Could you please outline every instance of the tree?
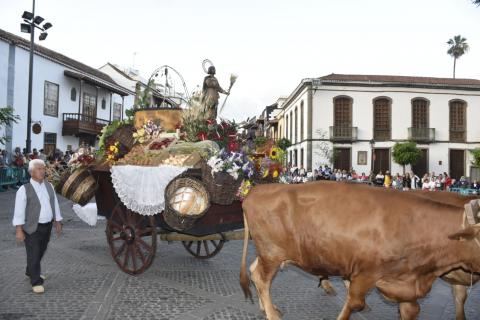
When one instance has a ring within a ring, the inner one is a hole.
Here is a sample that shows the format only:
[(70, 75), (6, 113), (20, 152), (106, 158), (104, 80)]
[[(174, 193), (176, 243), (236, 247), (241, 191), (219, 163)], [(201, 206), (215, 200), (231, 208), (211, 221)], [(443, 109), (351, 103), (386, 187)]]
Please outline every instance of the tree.
[[(10, 107), (3, 107), (5, 108), (0, 108), (0, 128), (8, 126), (14, 123), (17, 123), (20, 118), (19, 116), (13, 114), (13, 109)], [(0, 136), (0, 145), (4, 145), (9, 139), (9, 137), (4, 136)]]
[(421, 155), (421, 150), (417, 146), (415, 142), (410, 141), (402, 143), (397, 142), (394, 146), (392, 155), (395, 162), (403, 166), (403, 172), (405, 175), (405, 166), (408, 165), (414, 164), (420, 159)]
[(480, 6), (480, 0), (473, 0), (473, 3), (477, 5), (478, 6)]
[[(475, 167), (480, 167), (480, 148), (476, 148), (470, 151), (472, 154), (473, 158), (472, 165), (477, 166)], [(480, 0), (479, 1), (480, 3)]]
[(460, 35), (457, 35), (447, 41), (447, 44), (451, 46), (449, 48), (447, 52), (447, 53), (454, 58), (453, 73), (453, 77), (455, 80), (456, 64), (456, 60), (466, 53), (469, 49), (469, 44), (465, 41), (468, 40)]

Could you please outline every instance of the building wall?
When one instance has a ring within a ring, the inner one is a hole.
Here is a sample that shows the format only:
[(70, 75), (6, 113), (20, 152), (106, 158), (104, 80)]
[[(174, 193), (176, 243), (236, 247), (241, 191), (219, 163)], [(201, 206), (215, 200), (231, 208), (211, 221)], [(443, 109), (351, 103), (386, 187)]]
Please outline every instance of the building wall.
[[(392, 148), (395, 142), (408, 140), (408, 129), (411, 125), (412, 108), (411, 103), (412, 99), (419, 97), (429, 99), (429, 128), (435, 128), (435, 143), (425, 144), (418, 144), (419, 148), (428, 148), (428, 169), (437, 173), (449, 171), (449, 149), (466, 149), (465, 174), (469, 175), (471, 156), (467, 150), (480, 147), (480, 127), (477, 122), (480, 117), (480, 92), (436, 89), (386, 88), (363, 87), (321, 86), (313, 89), (312, 108), (312, 138), (311, 151), (312, 169), (324, 164), (331, 164), (324, 150), (334, 147), (344, 147), (351, 148), (351, 159), (352, 167), (358, 172), (368, 173), (371, 169), (371, 163), (372, 157), (370, 141), (373, 137), (373, 100), (378, 97), (388, 97), (392, 99), (391, 112), (391, 126), (392, 140), (383, 142), (375, 141), (375, 148)], [(357, 142), (342, 144), (329, 142), (329, 127), (333, 125), (334, 117), (333, 99), (338, 96), (348, 96), (353, 98), (352, 113), (352, 126), (358, 127), (358, 138)], [(460, 99), (467, 103), (467, 143), (449, 143), (449, 100)], [(287, 126), (285, 114), (290, 116), (296, 105), (300, 109), (300, 101), (305, 100), (304, 115), (304, 130), (307, 130), (307, 86), (299, 92), (296, 97), (287, 103), (281, 117), (283, 128)], [(292, 146), (289, 151), (307, 147), (306, 143), (307, 133), (305, 132), (303, 141), (294, 141), (296, 136), (292, 135)], [(367, 151), (367, 165), (361, 165), (357, 163), (358, 151)], [(391, 159), (390, 168), (393, 173), (402, 172), (403, 168)], [(286, 130), (282, 128), (282, 136), (286, 137)], [(294, 122), (294, 130), (299, 130), (299, 121), (296, 127)], [(308, 155), (305, 150), (304, 156)]]
[[(64, 76), (64, 70), (70, 68), (34, 54), (34, 65), (32, 95), (32, 122), (41, 121), (42, 131), (39, 135), (32, 133), (31, 138), (32, 142), (31, 147), (39, 149), (43, 148), (45, 132), (57, 134), (57, 148), (63, 151), (70, 145), (75, 150), (79, 145), (79, 138), (72, 136), (62, 136), (63, 113), (78, 113), (79, 109), (80, 89), (80, 81)], [(17, 146), (24, 148), (26, 141), (27, 119), (29, 52), (23, 48), (15, 47), (14, 90), (14, 102), (13, 106), (15, 113), (19, 115), (21, 119), (18, 123), (13, 125), (13, 130), (11, 146), (13, 150)], [(44, 92), (45, 80), (59, 85), (58, 116), (44, 115)], [(110, 91), (98, 87), (97, 118), (111, 120), (110, 107)], [(8, 55), (3, 55), (6, 49), (8, 54), (8, 46), (6, 42), (0, 41), (0, 106), (5, 100), (6, 80), (5, 75), (8, 69), (3, 60), (8, 59)], [(84, 82), (82, 94), (87, 92), (95, 96), (97, 88)], [(133, 96), (128, 96), (125, 100), (124, 110), (133, 104)], [(112, 108), (113, 102), (122, 103), (122, 97), (117, 94), (112, 94)], [(71, 100), (71, 89), (76, 88), (76, 101)], [(105, 109), (102, 109), (102, 102), (105, 98)]]

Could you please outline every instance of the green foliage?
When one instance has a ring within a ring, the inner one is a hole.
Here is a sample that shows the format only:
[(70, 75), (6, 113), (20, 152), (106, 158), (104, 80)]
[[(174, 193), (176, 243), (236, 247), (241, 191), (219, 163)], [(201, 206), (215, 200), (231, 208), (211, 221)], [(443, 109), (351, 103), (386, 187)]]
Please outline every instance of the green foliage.
[(410, 164), (414, 164), (420, 159), (421, 155), (421, 150), (417, 147), (416, 143), (412, 141), (401, 143), (397, 142), (394, 146), (392, 155), (395, 162), (403, 166), (405, 172), (405, 166)]
[[(472, 150), (470, 150), (470, 151), (473, 157), (473, 159), (472, 164), (477, 167), (480, 167), (480, 148), (476, 148)], [(479, 4), (480, 4), (480, 0), (479, 0)]]
[(101, 156), (102, 158), (105, 153), (105, 145), (107, 138), (111, 136), (119, 127), (128, 123), (128, 121), (114, 120), (109, 124), (103, 127), (100, 137), (99, 142), (99, 148), (97, 152), (97, 155)]
[(290, 140), (286, 138), (280, 138), (277, 143), (278, 147), (284, 151), (286, 151), (292, 144)]
[(254, 141), (255, 147), (259, 148), (260, 147), (264, 146), (266, 143), (267, 142), (267, 138), (263, 136), (258, 136), (260, 137), (256, 137)]
[(126, 115), (128, 120), (131, 121), (133, 121), (133, 118), (135, 114), (135, 112), (133, 108), (129, 109), (126, 109), (125, 112)]
[[(17, 123), (20, 118), (18, 115), (14, 115), (13, 110), (11, 107), (2, 107), (4, 108), (0, 108), (0, 127), (5, 127), (14, 123)], [(0, 144), (5, 144), (9, 139), (9, 137), (0, 137)]]
[(457, 59), (467, 52), (469, 50), (469, 46), (467, 42), (466, 41), (468, 40), (460, 35), (457, 35), (447, 41), (447, 44), (450, 45), (450, 46), (447, 52), (449, 55)]

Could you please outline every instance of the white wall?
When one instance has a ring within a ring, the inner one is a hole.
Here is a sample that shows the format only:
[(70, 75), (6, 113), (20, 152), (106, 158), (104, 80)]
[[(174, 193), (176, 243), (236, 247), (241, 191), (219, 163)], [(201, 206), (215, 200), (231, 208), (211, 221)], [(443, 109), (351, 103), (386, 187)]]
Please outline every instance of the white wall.
[[(75, 149), (79, 144), (79, 139), (73, 136), (62, 136), (63, 113), (78, 113), (80, 93), (80, 81), (64, 76), (64, 70), (69, 68), (37, 55), (34, 55), (34, 64), (32, 98), (32, 122), (41, 121), (43, 132), (37, 135), (32, 133), (31, 138), (32, 142), (31, 147), (39, 149), (43, 148), (45, 132), (57, 133), (57, 149), (66, 150), (69, 144)], [(12, 147), (20, 146), (21, 148), (25, 147), (27, 119), (28, 83), (29, 51), (16, 46), (15, 56), (14, 111), (21, 117), (21, 121), (13, 126)], [(44, 115), (44, 88), (45, 80), (59, 85), (58, 117)], [(0, 107), (6, 100), (6, 73), (8, 69), (8, 44), (0, 40)], [(106, 120), (110, 120), (110, 91), (99, 87), (98, 94), (97, 117)], [(96, 96), (96, 87), (84, 83), (82, 94), (86, 92)], [(133, 95), (125, 98), (124, 110), (133, 104)], [(117, 94), (112, 94), (112, 102), (122, 103), (122, 97)], [(77, 92), (76, 101), (71, 101), (71, 90), (74, 86)], [(102, 98), (106, 101), (106, 108), (102, 110)]]

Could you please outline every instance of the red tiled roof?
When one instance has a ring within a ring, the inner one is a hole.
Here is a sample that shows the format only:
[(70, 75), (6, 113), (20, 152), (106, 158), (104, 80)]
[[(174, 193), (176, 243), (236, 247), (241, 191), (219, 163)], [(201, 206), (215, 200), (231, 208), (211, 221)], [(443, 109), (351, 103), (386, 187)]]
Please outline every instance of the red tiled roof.
[(375, 84), (376, 83), (402, 84), (419, 85), (427, 85), (450, 86), (457, 86), (480, 87), (480, 80), (474, 79), (462, 79), (426, 77), (403, 76), (385, 75), (364, 75), (342, 74), (335, 74), (334, 73), (318, 78), (319, 80), (329, 82), (358, 82)]

